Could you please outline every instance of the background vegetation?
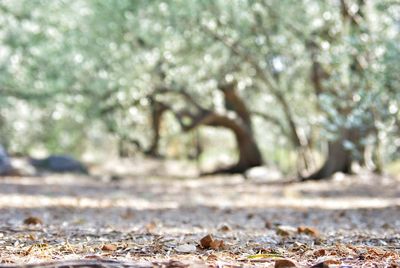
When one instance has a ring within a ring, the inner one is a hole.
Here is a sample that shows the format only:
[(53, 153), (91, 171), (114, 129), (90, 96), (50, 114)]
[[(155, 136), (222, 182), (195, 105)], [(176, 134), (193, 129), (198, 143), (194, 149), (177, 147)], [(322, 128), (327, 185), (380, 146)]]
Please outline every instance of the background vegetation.
[[(70, 152), (82, 157), (102, 153), (108, 156), (110, 150), (125, 156), (141, 152), (148, 155), (197, 159), (203, 163), (212, 162), (217, 171), (236, 172), (264, 163), (278, 167), (284, 171), (312, 179), (330, 176), (334, 171), (350, 172), (354, 162), (378, 172), (385, 169), (400, 156), (400, 5), (398, 1), (334, 0), (240, 0), (227, 2), (222, 0), (187, 1), (75, 0), (0, 0), (0, 141), (11, 154), (31, 154), (38, 151), (50, 153)], [(235, 165), (220, 168), (236, 161)]]

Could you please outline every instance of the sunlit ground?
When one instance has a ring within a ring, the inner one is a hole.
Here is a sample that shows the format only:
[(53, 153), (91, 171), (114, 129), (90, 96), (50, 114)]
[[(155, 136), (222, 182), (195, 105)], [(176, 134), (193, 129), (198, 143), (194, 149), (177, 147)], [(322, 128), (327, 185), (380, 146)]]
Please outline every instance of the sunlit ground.
[[(400, 248), (400, 184), (396, 178), (371, 176), (367, 174), (350, 177), (336, 176), (334, 180), (319, 182), (291, 183), (245, 180), (240, 176), (195, 178), (192, 167), (172, 163), (156, 168), (134, 168), (139, 163), (132, 163), (128, 167), (114, 166), (121, 174), (115, 181), (108, 176), (98, 176), (112, 170), (109, 169), (97, 170), (98, 175), (91, 177), (67, 175), (48, 175), (41, 177), (9, 177), (0, 179), (0, 259), (3, 263), (14, 262), (33, 262), (56, 259), (71, 259), (94, 256), (140, 261), (172, 258), (198, 260), (197, 256), (205, 262), (211, 253), (200, 249), (188, 255), (183, 255), (175, 250), (180, 244), (198, 244), (199, 239), (209, 233), (221, 238), (226, 242), (226, 249), (214, 252), (222, 262), (241, 262), (249, 255), (257, 253), (260, 249), (289, 250), (281, 254), (306, 262), (318, 261), (317, 257), (311, 255), (303, 260), (290, 248), (303, 245), (313, 250), (323, 247), (330, 248), (340, 243), (364, 248), (370, 245), (397, 255)], [(296, 233), (284, 238), (276, 232), (279, 225), (290, 227), (308, 226), (318, 229), (318, 238)], [(42, 225), (27, 225), (22, 222), (31, 215), (43, 221)], [(105, 253), (101, 246), (108, 243), (113, 243), (119, 246), (118, 250)], [(386, 259), (382, 256), (380, 261), (390, 261), (393, 256), (388, 254)], [(221, 231), (220, 226), (229, 226), (229, 230)], [(356, 253), (344, 252), (350, 256)]]

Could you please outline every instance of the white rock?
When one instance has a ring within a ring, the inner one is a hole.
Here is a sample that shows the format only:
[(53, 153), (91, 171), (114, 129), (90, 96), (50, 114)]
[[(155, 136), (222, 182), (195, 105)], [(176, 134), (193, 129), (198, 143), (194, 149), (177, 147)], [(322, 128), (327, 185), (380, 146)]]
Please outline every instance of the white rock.
[(192, 244), (182, 244), (184, 245), (180, 245), (174, 249), (176, 250), (176, 251), (180, 253), (191, 253), (196, 251), (196, 246)]

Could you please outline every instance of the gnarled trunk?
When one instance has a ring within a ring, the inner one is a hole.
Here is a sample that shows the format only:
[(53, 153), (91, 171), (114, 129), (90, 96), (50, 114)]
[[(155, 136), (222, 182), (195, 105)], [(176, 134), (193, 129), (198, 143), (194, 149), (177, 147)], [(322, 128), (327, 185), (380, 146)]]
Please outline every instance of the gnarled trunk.
[(258, 147), (252, 136), (248, 136), (244, 137), (237, 137), (236, 139), (239, 151), (239, 160), (237, 164), (230, 169), (234, 173), (241, 173), (245, 172), (249, 168), (262, 165), (263, 163), (262, 157)]
[(245, 103), (241, 98), (236, 91), (236, 82), (227, 83), (219, 84), (219, 89), (223, 92), (225, 99), (225, 104), (228, 110), (232, 110), (237, 114), (238, 118), (236, 119), (241, 127), (239, 132), (235, 127), (231, 129), (235, 134), (236, 141), (239, 152), (239, 159), (237, 163), (233, 166), (225, 170), (230, 173), (241, 173), (245, 172), (249, 168), (257, 166), (262, 165), (263, 162), (262, 157), (257, 144), (254, 138), (253, 133), (250, 113)]
[(243, 173), (247, 170), (252, 167), (263, 165), (263, 161), (261, 153), (251, 131), (244, 125), (242, 125), (238, 122), (227, 117), (219, 116), (215, 115), (210, 117), (209, 121), (204, 123), (207, 125), (219, 127), (224, 127), (230, 129), (234, 133), (237, 146), (239, 153), (239, 158), (237, 163), (229, 167), (225, 168), (218, 169), (212, 172), (207, 173), (203, 173), (203, 175), (206, 175), (222, 173)]
[[(183, 130), (188, 131), (203, 125), (218, 127), (223, 127), (232, 131), (234, 134), (237, 145), (239, 156), (238, 162), (230, 167), (218, 169), (212, 172), (207, 173), (203, 173), (203, 175), (222, 173), (242, 173), (252, 167), (258, 166), (263, 164), (262, 156), (254, 137), (251, 124), (250, 114), (244, 102), (236, 91), (236, 83), (234, 82), (229, 83), (219, 84), (219, 88), (224, 95), (227, 112), (222, 114), (203, 108), (192, 98), (185, 92), (180, 93), (194, 106), (194, 108), (198, 111), (194, 112), (188, 109), (185, 109), (178, 112), (174, 112)], [(190, 123), (186, 119), (189, 119)]]
[(330, 177), (337, 172), (341, 172), (346, 174), (350, 174), (352, 172), (351, 167), (355, 160), (353, 156), (354, 154), (350, 148), (346, 148), (345, 145), (346, 141), (351, 143), (356, 146), (355, 150), (363, 150), (362, 146), (360, 145), (359, 141), (361, 134), (361, 130), (354, 128), (350, 129), (342, 129), (338, 138), (334, 141), (330, 141), (328, 144), (328, 154), (326, 159), (324, 163), (321, 168), (314, 173), (306, 177), (302, 178), (303, 181), (308, 180), (319, 180)]
[[(365, 161), (364, 156), (365, 146), (359, 141), (367, 136), (370, 132), (374, 130), (374, 122), (364, 122), (363, 125), (356, 126), (346, 129), (343, 125), (337, 134), (338, 138), (334, 141), (329, 142), (328, 147), (328, 154), (325, 162), (321, 168), (313, 174), (301, 180), (317, 180), (327, 178), (331, 176), (336, 172), (351, 173), (351, 169), (352, 163), (356, 160), (363, 164)], [(342, 32), (357, 40), (363, 34), (368, 34), (368, 28), (361, 25), (365, 18), (364, 10), (366, 5), (365, 0), (358, 0), (357, 3), (358, 8), (355, 12), (351, 10), (351, 1), (344, 0), (340, 0), (340, 5), (343, 24)], [(308, 40), (308, 45), (312, 62), (311, 77), (315, 92), (318, 97), (323, 93), (328, 93), (342, 101), (347, 101), (341, 98), (338, 88), (324, 85), (324, 81), (329, 80), (331, 75), (318, 59), (319, 51), (319, 46), (312, 40)], [(363, 86), (367, 88), (370, 86), (361, 85), (359, 81), (363, 80), (368, 82), (366, 68), (368, 64), (369, 54), (368, 50), (348, 54), (351, 60), (349, 63), (350, 88), (347, 89), (347, 94), (346, 98), (351, 98), (352, 88), (356, 89)], [(338, 113), (341, 117), (346, 118), (352, 113), (354, 107), (350, 105), (343, 107), (339, 106), (335, 107)], [(345, 147), (344, 145), (347, 140), (354, 146), (350, 149)], [(328, 118), (334, 122), (336, 118)], [(373, 116), (373, 112), (371, 109), (369, 112)], [(334, 38), (328, 34), (328, 38)], [(358, 152), (357, 159), (354, 158)]]
[(329, 142), (328, 149), (328, 155), (326, 160), (322, 167), (317, 171), (309, 176), (301, 179), (304, 181), (307, 180), (318, 180), (330, 177), (335, 173), (338, 172), (346, 173), (350, 173), (351, 171), (352, 160), (350, 156), (350, 152), (344, 148), (343, 143), (343, 139), (340, 139), (334, 142)]

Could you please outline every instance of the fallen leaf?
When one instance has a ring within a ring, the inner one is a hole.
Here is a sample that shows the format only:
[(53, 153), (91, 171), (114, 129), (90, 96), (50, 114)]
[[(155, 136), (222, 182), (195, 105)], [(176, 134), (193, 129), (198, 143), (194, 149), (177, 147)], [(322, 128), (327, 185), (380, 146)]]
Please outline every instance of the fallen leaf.
[(101, 250), (106, 251), (115, 251), (117, 250), (117, 246), (112, 244), (106, 244), (102, 246)]
[(211, 248), (215, 250), (219, 249), (224, 247), (224, 243), (223, 240), (213, 240), (210, 244), (210, 248)]
[(326, 255), (326, 250), (324, 249), (319, 249), (315, 251), (314, 250), (313, 255), (316, 257), (321, 257)]
[(200, 244), (202, 248), (209, 248), (211, 243), (213, 240), (212, 236), (209, 234), (205, 236), (200, 240)]
[(211, 249), (209, 248), (216, 250), (224, 247), (224, 242), (221, 240), (214, 240), (212, 236), (209, 234), (208, 234), (200, 240), (200, 244), (202, 248), (207, 249)]
[(180, 245), (174, 249), (176, 250), (176, 251), (180, 253), (192, 253), (196, 251), (196, 246), (192, 244), (182, 244), (184, 245)]
[(315, 228), (306, 226), (299, 226), (297, 230), (298, 233), (306, 234), (307, 235), (317, 237), (319, 236), (319, 232)]
[(218, 229), (218, 230), (223, 232), (227, 232), (231, 231), (231, 227), (227, 224), (222, 224)]
[(284, 236), (288, 236), (295, 235), (293, 234), (297, 231), (296, 228), (289, 226), (281, 226), (283, 225), (276, 227), (276, 231), (277, 235)]
[(218, 256), (214, 255), (215, 254), (211, 254), (207, 257), (207, 261), (211, 261), (209, 262), (213, 261), (217, 261), (218, 260)]
[(337, 265), (341, 264), (341, 261), (332, 259), (328, 259), (328, 260), (323, 261), (327, 264)]
[(248, 259), (252, 259), (269, 258), (282, 258), (282, 256), (278, 254), (270, 253), (261, 253), (259, 254), (251, 255), (247, 256)]
[(286, 259), (278, 259), (280, 260), (276, 260), (275, 263), (274, 267), (277, 268), (290, 268), (297, 267), (297, 266), (292, 260)]
[(29, 225), (42, 225), (43, 223), (43, 222), (40, 218), (32, 216), (28, 217), (23, 221), (24, 224)]

